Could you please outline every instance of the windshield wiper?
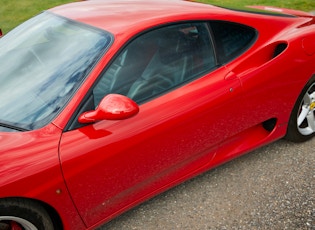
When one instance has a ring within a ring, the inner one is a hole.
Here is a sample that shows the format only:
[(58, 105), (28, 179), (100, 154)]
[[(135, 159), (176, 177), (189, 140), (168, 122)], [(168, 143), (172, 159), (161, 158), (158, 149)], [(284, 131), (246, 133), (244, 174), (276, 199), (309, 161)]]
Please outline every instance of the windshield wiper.
[(16, 126), (10, 124), (2, 123), (0, 121), (0, 126), (4, 127), (5, 128), (12, 129), (18, 131), (25, 132), (26, 131), (30, 131), (30, 130)]

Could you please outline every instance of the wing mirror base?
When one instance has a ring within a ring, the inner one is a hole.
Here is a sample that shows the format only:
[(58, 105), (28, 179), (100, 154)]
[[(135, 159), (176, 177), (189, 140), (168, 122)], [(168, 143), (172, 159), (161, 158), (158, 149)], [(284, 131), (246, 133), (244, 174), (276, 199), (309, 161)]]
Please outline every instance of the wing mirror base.
[(103, 98), (96, 110), (85, 112), (79, 116), (78, 120), (79, 122), (84, 124), (89, 123), (93, 123), (100, 120), (120, 120), (127, 119), (135, 115), (139, 112), (139, 106), (131, 99), (125, 96), (117, 94), (109, 94)]

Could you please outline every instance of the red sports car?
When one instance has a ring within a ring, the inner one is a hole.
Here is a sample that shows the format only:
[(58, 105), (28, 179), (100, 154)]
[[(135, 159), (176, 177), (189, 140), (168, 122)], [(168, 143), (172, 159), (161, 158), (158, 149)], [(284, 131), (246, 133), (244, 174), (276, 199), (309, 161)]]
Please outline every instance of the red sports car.
[(108, 0), (78, 2), (51, 9), (27, 21), (0, 39), (0, 155), (0, 230), (15, 229), (36, 230), (71, 229), (93, 229), (143, 201), (185, 180), (254, 149), (283, 137), (298, 142), (307, 140), (315, 134), (315, 17), (310, 14), (298, 11), (265, 7), (255, 7), (251, 10), (232, 10), (194, 2), (169, 0)]

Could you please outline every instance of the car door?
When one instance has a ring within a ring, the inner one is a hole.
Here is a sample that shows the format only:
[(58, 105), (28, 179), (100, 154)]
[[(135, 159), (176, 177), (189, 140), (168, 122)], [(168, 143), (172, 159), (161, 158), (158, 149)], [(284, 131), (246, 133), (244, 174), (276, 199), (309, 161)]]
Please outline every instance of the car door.
[(62, 135), (60, 146), (60, 157), (65, 180), (74, 202), (85, 223), (90, 226), (102, 220), (107, 220), (138, 203), (194, 174), (209, 165), (216, 152), (218, 143), (236, 133), (243, 127), (239, 118), (241, 103), (241, 86), (238, 78), (232, 74), (223, 66), (218, 65), (211, 38), (208, 23), (194, 22), (165, 26), (140, 35), (122, 49), (119, 54), (104, 71), (95, 85), (90, 96), (95, 108), (106, 94), (117, 93), (125, 95), (138, 103), (140, 110), (138, 114), (126, 120), (105, 120), (79, 127), (74, 126)]

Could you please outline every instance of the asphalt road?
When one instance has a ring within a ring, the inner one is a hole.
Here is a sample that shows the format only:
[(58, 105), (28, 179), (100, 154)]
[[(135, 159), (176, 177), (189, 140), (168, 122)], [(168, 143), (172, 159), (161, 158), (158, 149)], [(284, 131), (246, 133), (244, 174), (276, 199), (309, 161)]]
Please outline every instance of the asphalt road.
[(217, 229), (221, 230), (230, 229), (246, 230), (253, 229), (270, 229), (275, 230), (279, 229), (299, 230), (297, 229), (315, 230), (315, 137), (312, 140), (302, 144), (296, 144), (281, 140), (255, 151), (199, 176), (164, 193), (135, 208), (103, 226), (98, 230), (127, 230), (131, 229), (142, 230), (169, 230), (173, 229), (202, 230)]

